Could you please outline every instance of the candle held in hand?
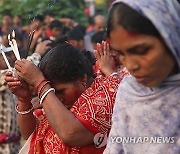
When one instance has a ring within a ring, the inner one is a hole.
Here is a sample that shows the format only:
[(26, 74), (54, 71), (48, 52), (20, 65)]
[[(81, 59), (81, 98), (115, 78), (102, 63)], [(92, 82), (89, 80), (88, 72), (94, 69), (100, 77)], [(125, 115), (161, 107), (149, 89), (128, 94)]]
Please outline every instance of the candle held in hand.
[(17, 60), (21, 60), (18, 48), (17, 43), (15, 39), (15, 31), (13, 29), (12, 36), (12, 42), (14, 46), (15, 53), (15, 57), (16, 55)]
[(17, 57), (15, 51), (13, 44), (11, 40), (10, 33), (8, 36), (9, 44), (11, 47), (16, 57)]

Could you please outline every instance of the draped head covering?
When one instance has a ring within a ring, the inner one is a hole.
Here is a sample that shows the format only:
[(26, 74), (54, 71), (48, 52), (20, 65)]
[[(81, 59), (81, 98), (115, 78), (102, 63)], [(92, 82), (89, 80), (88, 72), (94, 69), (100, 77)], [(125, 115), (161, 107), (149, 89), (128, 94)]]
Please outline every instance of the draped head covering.
[(129, 6), (143, 16), (149, 19), (153, 24), (159, 32), (167, 45), (169, 47), (176, 59), (179, 67), (180, 69), (180, 4), (176, 1), (178, 0), (118, 0), (114, 2), (113, 5), (118, 3), (121, 2)]
[[(107, 147), (104, 153), (107, 154), (113, 153), (114, 154), (118, 153), (137, 154), (180, 154), (180, 72), (167, 78), (162, 82), (160, 86), (152, 88), (145, 87), (141, 84), (137, 83), (134, 77), (130, 75), (130, 76), (124, 78), (119, 87), (114, 108), (112, 120), (112, 126), (109, 138)], [(159, 32), (167, 45), (170, 49), (175, 58), (177, 63), (180, 71), (180, 4), (175, 0), (117, 0), (112, 4), (116, 4), (121, 2), (127, 5), (142, 15), (150, 20)], [(135, 144), (131, 142), (133, 144), (123, 142), (123, 140), (116, 140), (119, 142), (115, 142), (115, 137), (135, 137), (136, 140), (139, 137), (148, 137), (148, 142), (139, 142)], [(164, 137), (169, 137), (173, 141), (169, 144), (161, 142), (163, 140), (164, 142)], [(160, 143), (151, 143), (152, 139), (157, 139), (158, 137), (161, 138)]]

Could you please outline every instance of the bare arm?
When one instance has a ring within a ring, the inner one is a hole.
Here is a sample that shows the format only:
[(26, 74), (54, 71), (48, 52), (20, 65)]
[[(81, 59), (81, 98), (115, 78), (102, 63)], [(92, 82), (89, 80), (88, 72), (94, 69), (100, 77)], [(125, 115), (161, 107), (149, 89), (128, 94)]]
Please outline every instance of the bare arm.
[[(17, 118), (18, 122), (18, 125), (20, 129), (22, 136), (24, 139), (28, 139), (28, 137), (32, 134), (35, 129), (36, 125), (36, 120), (32, 112), (29, 113), (24, 115), (18, 114)], [(32, 106), (31, 104), (27, 104), (23, 103), (20, 101), (18, 103), (19, 111), (25, 111), (29, 110)]]
[[(93, 139), (94, 135), (87, 129), (85, 127), (67, 108), (63, 105), (53, 92), (49, 93), (43, 102), (43, 107), (45, 111), (47, 118), (51, 126), (57, 134), (59, 138), (63, 141), (63, 143), (67, 144), (71, 146), (82, 146), (87, 145), (93, 143)], [(50, 88), (50, 84), (49, 87), (46, 87), (47, 89)]]
[[(55, 132), (62, 141), (62, 142), (71, 146), (82, 146), (87, 145), (93, 143), (93, 137), (94, 135), (72, 114), (72, 112), (67, 109), (57, 97), (53, 92), (50, 92), (45, 98), (43, 102), (43, 108), (45, 111), (48, 121)], [(18, 71), (18, 74), (20, 76), (25, 79), (28, 83), (34, 87), (37, 87), (38, 83), (44, 79), (44, 76), (36, 66), (30, 62), (26, 60), (20, 60), (22, 61), (17, 61), (15, 67), (18, 70), (19, 70), (23, 69), (23, 71)], [(48, 83), (44, 89), (43, 88), (42, 94), (51, 87)], [(28, 70), (34, 70), (30, 72)]]

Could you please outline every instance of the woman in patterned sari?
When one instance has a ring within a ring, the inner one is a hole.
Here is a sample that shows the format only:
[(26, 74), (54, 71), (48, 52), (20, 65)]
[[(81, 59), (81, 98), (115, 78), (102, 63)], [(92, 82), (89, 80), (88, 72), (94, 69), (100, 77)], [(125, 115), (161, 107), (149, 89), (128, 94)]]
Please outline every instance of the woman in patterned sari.
[(119, 59), (125, 66), (131, 74), (131, 75), (123, 79), (118, 90), (112, 118), (112, 125), (107, 146), (104, 154), (180, 154), (180, 6), (177, 0), (117, 0), (112, 7), (109, 16), (108, 28), (107, 29), (110, 41), (110, 45), (116, 52), (119, 57)]
[[(17, 61), (15, 67), (19, 76), (36, 89), (43, 109), (35, 110), (34, 115), (31, 111), (32, 106), (30, 102), (31, 98), (30, 92), (27, 84), (23, 84), (17, 79), (12, 77), (11, 73), (7, 74), (6, 80), (12, 92), (18, 96), (19, 100), (17, 109), (18, 113), (19, 127), (24, 138), (30, 138), (26, 148), (22, 149), (22, 153), (53, 153), (51, 154), (76, 153), (89, 154), (96, 153), (101, 154), (106, 146), (100, 145), (98, 149), (93, 142), (94, 137), (97, 133), (108, 135), (111, 125), (111, 117), (117, 88), (121, 79), (113, 71), (112, 67), (114, 63), (107, 50), (100, 50), (99, 61), (103, 61), (106, 66), (104, 70), (105, 76), (101, 75), (97, 76), (94, 80), (92, 77), (92, 67), (85, 58), (82, 53), (66, 42), (63, 41), (45, 55), (40, 64), (40, 70), (27, 60)], [(98, 136), (97, 134), (94, 143), (99, 143)]]

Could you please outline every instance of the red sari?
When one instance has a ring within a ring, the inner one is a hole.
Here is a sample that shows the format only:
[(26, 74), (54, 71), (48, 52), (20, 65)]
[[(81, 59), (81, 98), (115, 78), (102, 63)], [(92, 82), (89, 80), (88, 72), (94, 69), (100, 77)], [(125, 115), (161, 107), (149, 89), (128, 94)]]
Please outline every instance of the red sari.
[[(70, 110), (74, 115), (88, 130), (94, 134), (99, 133), (109, 133), (111, 126), (111, 120), (115, 98), (116, 93), (120, 79), (116, 76), (102, 77), (104, 76), (100, 75), (95, 78), (91, 86), (86, 90), (82, 94), (74, 104)], [(89, 145), (81, 147), (71, 147), (63, 143), (58, 137), (49, 124), (45, 115), (42, 110), (37, 110), (33, 113), (37, 118), (38, 124), (32, 136), (30, 147), (29, 154), (41, 154), (45, 153), (52, 154), (99, 154), (103, 153), (105, 146), (101, 148), (96, 148), (94, 144)], [(124, 75), (128, 74), (125, 70)]]

